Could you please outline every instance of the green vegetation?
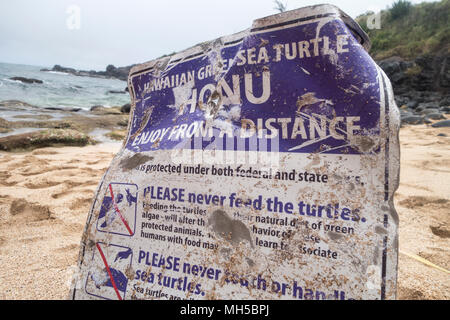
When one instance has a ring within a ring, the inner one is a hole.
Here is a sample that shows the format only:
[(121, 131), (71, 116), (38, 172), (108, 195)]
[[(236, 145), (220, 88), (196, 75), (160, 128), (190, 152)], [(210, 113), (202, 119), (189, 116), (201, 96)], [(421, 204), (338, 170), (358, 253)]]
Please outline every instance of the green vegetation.
[(389, 9), (381, 11), (381, 29), (374, 29), (370, 30), (367, 25), (367, 17), (372, 13), (367, 13), (356, 18), (356, 20), (368, 34), (372, 42), (371, 54), (375, 59), (379, 60), (394, 56), (399, 56), (405, 59), (413, 59), (420, 55), (427, 54), (446, 53), (450, 53), (450, 0), (442, 0), (438, 2), (429, 2), (413, 5), (408, 1), (402, 0), (398, 0)]
[(419, 66), (417, 65), (415, 65), (405, 70), (405, 73), (409, 76), (414, 76), (418, 75), (422, 72), (422, 68)]
[(412, 6), (412, 5), (409, 1), (405, 0), (399, 0), (395, 2), (394, 3), (389, 11), (390, 11), (390, 18), (392, 21), (400, 18), (407, 15), (410, 10)]
[(279, 0), (274, 0), (275, 6), (275, 8), (274, 9), (280, 12), (281, 14), (281, 12), (285, 12), (287, 9), (287, 3), (283, 3)]
[(124, 140), (126, 138), (127, 132), (126, 130), (114, 130), (116, 131), (111, 131), (105, 135), (111, 139), (115, 140), (120, 141)]

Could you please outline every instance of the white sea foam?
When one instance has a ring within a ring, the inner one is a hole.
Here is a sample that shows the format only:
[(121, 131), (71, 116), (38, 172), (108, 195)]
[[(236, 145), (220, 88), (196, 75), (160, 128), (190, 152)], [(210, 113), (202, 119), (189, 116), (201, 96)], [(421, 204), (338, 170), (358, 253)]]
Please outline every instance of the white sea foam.
[[(117, 106), (121, 106), (131, 101), (129, 95), (119, 95), (107, 94), (108, 91), (113, 90), (122, 91), (126, 86), (126, 82), (114, 79), (106, 79), (87, 77), (61, 77), (70, 74), (56, 71), (40, 71), (42, 67), (18, 65), (0, 63), (0, 82), (4, 85), (0, 85), (0, 101), (11, 100), (25, 101), (31, 105), (44, 108), (47, 107), (54, 107), (81, 108), (88, 111), (93, 105), (102, 105), (106, 107)], [(18, 81), (9, 79), (18, 76), (33, 79), (43, 80), (43, 84), (28, 85)]]
[(70, 75), (69, 73), (56, 71), (45, 71), (45, 72), (53, 74), (66, 75)]

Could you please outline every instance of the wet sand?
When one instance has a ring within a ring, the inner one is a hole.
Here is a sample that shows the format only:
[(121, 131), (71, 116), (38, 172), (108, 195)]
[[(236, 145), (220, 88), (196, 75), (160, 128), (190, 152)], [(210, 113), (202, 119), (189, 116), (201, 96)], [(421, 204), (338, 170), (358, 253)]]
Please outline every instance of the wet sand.
[[(0, 299), (67, 299), (70, 283), (76, 264), (81, 236), (95, 189), (114, 155), (120, 148), (120, 143), (83, 147), (46, 148), (24, 153), (0, 153)], [(450, 270), (450, 128), (436, 129), (423, 125), (403, 128), (400, 134), (402, 150), (400, 187), (396, 195), (395, 202), (400, 218), (400, 241), (398, 299), (450, 299), (450, 278), (449, 273), (424, 263), (429, 262), (446, 270)], [(445, 132), (445, 137), (437, 136)]]

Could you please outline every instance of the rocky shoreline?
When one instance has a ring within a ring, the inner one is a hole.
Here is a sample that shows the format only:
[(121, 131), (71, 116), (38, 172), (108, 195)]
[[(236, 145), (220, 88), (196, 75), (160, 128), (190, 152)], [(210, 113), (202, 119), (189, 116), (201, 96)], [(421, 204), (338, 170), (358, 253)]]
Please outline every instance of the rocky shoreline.
[(101, 106), (93, 106), (89, 112), (76, 108), (41, 108), (16, 100), (0, 101), (0, 111), (3, 115), (0, 119), (0, 151), (7, 151), (30, 150), (43, 147), (58, 145), (83, 146), (111, 140), (121, 141), (125, 138), (130, 109), (129, 105), (108, 108)]
[(383, 69), (391, 81), (393, 88), (397, 105), (400, 111), (402, 125), (432, 124), (436, 120), (441, 120), (439, 124), (433, 124), (436, 127), (450, 127), (450, 121), (448, 120), (450, 113), (450, 56), (446, 54), (432, 56), (421, 56), (412, 61), (406, 61), (398, 57), (392, 57), (378, 62), (379, 66)]
[(77, 70), (73, 68), (63, 67), (59, 65), (55, 65), (52, 69), (41, 69), (41, 71), (46, 72), (59, 72), (71, 74), (77, 76), (84, 76), (100, 78), (110, 78), (122, 80), (127, 82), (128, 76), (130, 71), (133, 66), (119, 67), (118, 68), (113, 65), (108, 65), (105, 71), (96, 71), (92, 70), (88, 71), (81, 70)]
[[(106, 139), (119, 141), (125, 138), (131, 104), (114, 107), (94, 106), (88, 111), (78, 108), (51, 107), (41, 108), (16, 100), (0, 101), (0, 112), (13, 114), (11, 118), (0, 117), (0, 150), (6, 151), (32, 149), (50, 145), (81, 145), (92, 144)], [(391, 80), (397, 105), (399, 107), (402, 126), (426, 124), (436, 128), (450, 127), (450, 56), (446, 54), (432, 56), (422, 56), (412, 61), (406, 61), (398, 57), (392, 57), (378, 62), (379, 66), (383, 69)], [(126, 80), (131, 66), (119, 68), (109, 65), (105, 72), (87, 71), (81, 71), (56, 65), (50, 70), (44, 69), (40, 71), (52, 71), (68, 73), (79, 76), (111, 78)], [(17, 78), (17, 81), (38, 83), (36, 79)], [(125, 90), (110, 92), (117, 94), (127, 93)], [(446, 136), (446, 132), (439, 135)]]
[[(402, 124), (408, 124), (412, 125), (423, 124), (430, 124), (434, 121), (439, 120), (447, 120), (450, 113), (450, 55), (444, 51), (444, 53), (435, 55), (426, 55), (417, 57), (414, 61), (407, 61), (399, 57), (391, 57), (377, 62), (391, 80), (392, 85), (394, 90), (396, 103), (400, 110)], [(129, 72), (133, 66), (120, 67), (118, 68), (112, 65), (108, 66), (105, 71), (98, 72), (94, 71), (79, 71), (72, 68), (67, 68), (56, 65), (50, 70), (44, 68), (40, 71), (50, 71), (63, 72), (79, 76), (83, 76), (107, 78), (114, 78), (127, 81)], [(442, 122), (440, 126), (450, 126), (450, 122)], [(127, 89), (125, 91), (109, 92), (114, 94), (124, 93)]]

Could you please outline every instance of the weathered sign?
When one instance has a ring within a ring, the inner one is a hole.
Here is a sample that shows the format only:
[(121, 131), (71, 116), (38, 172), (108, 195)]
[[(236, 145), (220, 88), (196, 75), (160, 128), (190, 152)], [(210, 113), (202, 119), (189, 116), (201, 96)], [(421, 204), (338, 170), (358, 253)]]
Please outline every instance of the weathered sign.
[(389, 80), (368, 54), (368, 38), (358, 25), (335, 6), (322, 5), (304, 8), (256, 20), (251, 29), (196, 46), (182, 52), (134, 67), (128, 79), (132, 105), (127, 139), (100, 183), (90, 211), (81, 244), (77, 280), (70, 293), (73, 299), (352, 299), (393, 299), (396, 295), (398, 220), (393, 204), (393, 195), (398, 185), (399, 165), (399, 117)]

